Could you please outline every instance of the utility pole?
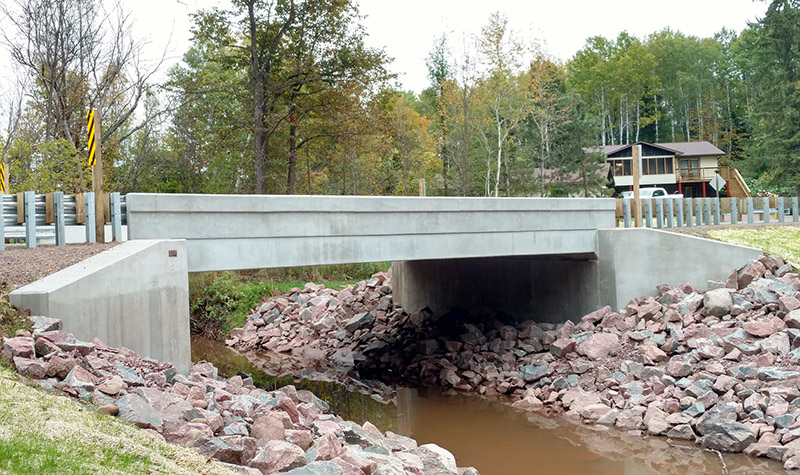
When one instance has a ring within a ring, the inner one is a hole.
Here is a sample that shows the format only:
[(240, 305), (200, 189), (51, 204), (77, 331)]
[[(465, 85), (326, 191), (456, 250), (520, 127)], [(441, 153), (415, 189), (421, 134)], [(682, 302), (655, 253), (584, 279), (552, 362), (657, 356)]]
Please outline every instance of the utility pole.
[(641, 227), (642, 223), (640, 189), (640, 157), (639, 149), (640, 145), (634, 144), (632, 147), (632, 164), (633, 186), (633, 196), (635, 227)]
[(92, 109), (87, 114), (88, 120), (87, 129), (89, 137), (89, 164), (92, 169), (92, 188), (95, 198), (95, 227), (96, 243), (105, 243), (105, 219), (103, 193), (103, 177), (101, 143), (101, 115), (99, 111)]

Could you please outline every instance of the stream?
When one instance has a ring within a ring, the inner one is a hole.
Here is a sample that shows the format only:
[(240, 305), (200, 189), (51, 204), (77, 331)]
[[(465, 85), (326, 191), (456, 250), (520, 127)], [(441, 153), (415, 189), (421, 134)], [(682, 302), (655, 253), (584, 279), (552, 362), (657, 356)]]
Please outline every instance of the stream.
[[(245, 356), (235, 352), (222, 343), (192, 335), (192, 362), (205, 360), (214, 364), (223, 376), (233, 376), (240, 372), (251, 374), (256, 385), (265, 389), (272, 389), (291, 384), (311, 391), (329, 403), (333, 412), (345, 419), (360, 423), (369, 421), (383, 431), (389, 430), (416, 439), (419, 444), (435, 443), (454, 453), (459, 466), (474, 466), (483, 475), (536, 474), (580, 475), (725, 474), (719, 455), (691, 445), (682, 445), (657, 437), (634, 437), (612, 430), (599, 430), (560, 419), (521, 413), (501, 404), (466, 395), (446, 396), (432, 390), (405, 388), (397, 388), (396, 403), (387, 403), (332, 381), (330, 375), (314, 373), (278, 355), (260, 355), (256, 365)], [(781, 464), (767, 459), (725, 454), (724, 461), (729, 474), (785, 474)]]

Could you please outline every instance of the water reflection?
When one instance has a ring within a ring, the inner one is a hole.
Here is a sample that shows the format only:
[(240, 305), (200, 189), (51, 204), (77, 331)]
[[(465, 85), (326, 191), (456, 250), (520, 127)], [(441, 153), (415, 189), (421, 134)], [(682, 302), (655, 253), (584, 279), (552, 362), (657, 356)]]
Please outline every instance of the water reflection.
[[(460, 466), (474, 466), (484, 475), (529, 474), (592, 475), (722, 474), (722, 466), (716, 454), (703, 451), (695, 446), (679, 446), (671, 444), (662, 438), (645, 438), (628, 436), (616, 431), (601, 431), (562, 420), (519, 413), (503, 405), (471, 397), (457, 396), (443, 396), (430, 391), (407, 389), (398, 389), (397, 399), (398, 427), (401, 433), (413, 437), (420, 443), (435, 442), (453, 452)], [(724, 455), (729, 474), (772, 474), (785, 473), (780, 464), (764, 459), (755, 459), (741, 455)]]
[[(223, 344), (193, 335), (192, 342), (192, 361), (204, 359), (216, 365), (222, 375), (231, 376), (240, 372), (252, 374), (255, 384), (268, 390), (292, 383), (300, 389), (308, 389), (330, 403), (333, 411), (345, 419), (361, 423), (368, 420), (384, 431), (389, 430), (413, 437), (421, 444), (436, 443), (453, 452), (460, 466), (474, 466), (484, 475), (535, 474), (585, 475), (723, 474), (722, 467), (716, 454), (703, 451), (694, 446), (679, 446), (668, 443), (665, 439), (627, 436), (615, 431), (601, 431), (561, 420), (519, 413), (503, 405), (468, 396), (444, 396), (432, 391), (399, 388), (396, 395), (396, 405), (378, 402), (369, 396), (331, 381), (334, 375), (314, 372), (289, 359), (263, 355), (253, 359), (258, 362), (258, 368), (246, 357), (236, 353)], [(777, 462), (738, 455), (724, 455), (729, 474), (780, 474), (785, 472)], [(288, 374), (298, 375), (309, 379), (298, 379)], [(280, 377), (270, 376), (263, 369)]]

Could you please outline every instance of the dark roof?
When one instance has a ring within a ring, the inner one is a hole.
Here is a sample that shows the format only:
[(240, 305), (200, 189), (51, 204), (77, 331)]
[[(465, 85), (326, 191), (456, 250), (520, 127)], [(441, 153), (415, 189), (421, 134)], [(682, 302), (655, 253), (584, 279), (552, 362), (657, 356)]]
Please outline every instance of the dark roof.
[[(698, 142), (680, 142), (658, 143), (637, 142), (636, 144), (645, 144), (671, 152), (681, 156), (722, 156), (726, 153), (707, 141), (700, 141)], [(608, 145), (600, 147), (607, 156), (632, 146), (628, 144), (622, 144), (620, 145)]]
[(686, 142), (664, 143), (659, 144), (665, 147), (674, 149), (681, 152), (682, 156), (720, 156), (725, 155), (725, 152), (707, 141), (700, 141), (696, 142)]

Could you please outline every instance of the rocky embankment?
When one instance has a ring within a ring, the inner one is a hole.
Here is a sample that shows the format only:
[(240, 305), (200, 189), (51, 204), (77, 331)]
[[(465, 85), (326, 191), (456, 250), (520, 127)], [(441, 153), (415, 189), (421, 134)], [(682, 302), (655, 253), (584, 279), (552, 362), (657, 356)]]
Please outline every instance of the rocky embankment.
[(289, 294), (265, 301), (249, 318), (244, 328), (233, 331), (228, 344), (241, 351), (290, 353), (313, 364), (333, 366), (344, 380), (365, 381), (364, 385), (387, 394), (392, 383), (444, 388), (502, 400), (521, 410), (560, 414), (597, 428), (614, 428), (633, 434), (648, 434), (695, 442), (709, 449), (775, 459), (791, 470), (800, 466), (800, 277), (781, 258), (767, 255), (731, 273), (726, 282), (709, 282), (710, 291), (700, 291), (685, 283), (673, 288), (658, 286), (659, 296), (636, 299), (619, 312), (607, 306), (583, 317), (578, 324), (503, 323), (498, 319), (470, 323), (459, 311), (436, 317), (426, 312), (407, 314), (392, 302), (390, 274), (380, 274), (347, 290), (335, 291), (310, 284)]
[(62, 330), (60, 320), (33, 316), (34, 335), (23, 333), (3, 340), (2, 357), (12, 361), (18, 373), (46, 390), (57, 390), (94, 406), (99, 411), (136, 425), (167, 441), (192, 447), (204, 455), (215, 458), (244, 473), (261, 473), (372, 475), (439, 474), (443, 475), (477, 474), (473, 469), (458, 469), (453, 455), (434, 444), (418, 445), (413, 439), (389, 432), (383, 433), (369, 423), (360, 426), (329, 413), (329, 405), (310, 392), (287, 386), (275, 391), (266, 391), (255, 387), (249, 377), (221, 378), (212, 364), (204, 362), (193, 365), (188, 375), (181, 374), (170, 364), (143, 358), (127, 348), (110, 348), (98, 340), (80, 341)]

